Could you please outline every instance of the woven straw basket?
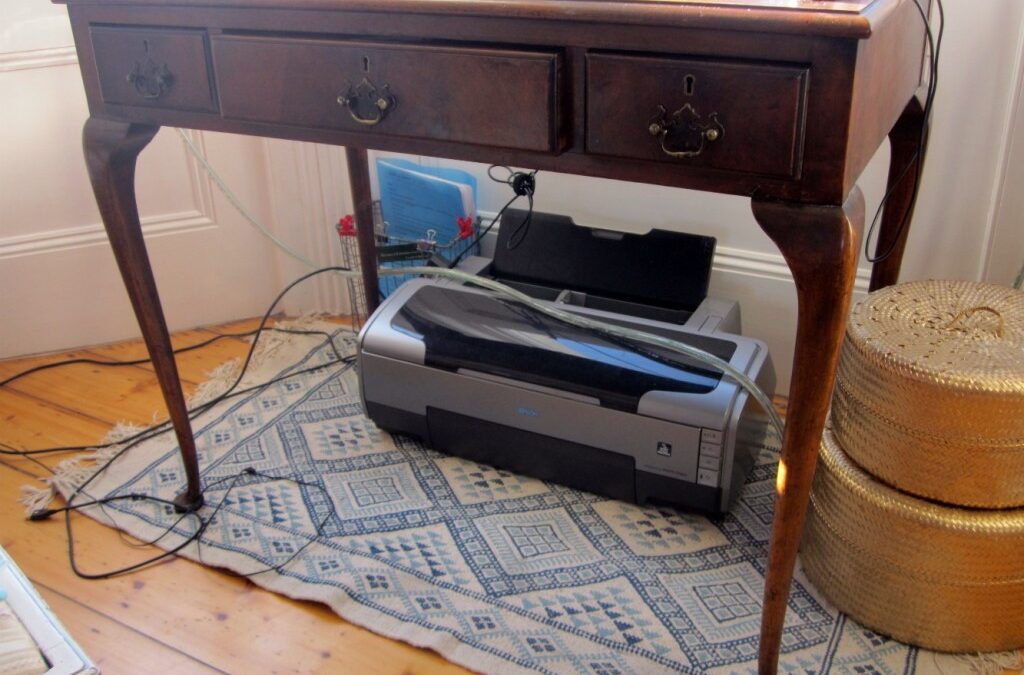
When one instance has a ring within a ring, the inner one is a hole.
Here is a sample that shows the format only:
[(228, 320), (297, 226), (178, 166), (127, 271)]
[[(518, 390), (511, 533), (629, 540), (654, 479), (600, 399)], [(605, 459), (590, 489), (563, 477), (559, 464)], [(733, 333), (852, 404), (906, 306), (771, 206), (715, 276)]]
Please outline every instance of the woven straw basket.
[(900, 490), (955, 505), (997, 508), (1024, 506), (1024, 292), (975, 282), (927, 281), (896, 285), (871, 294), (851, 312), (840, 360), (832, 406), (832, 423), (838, 443), (860, 467)]
[(967, 652), (1007, 650), (1024, 646), (1024, 508), (989, 511), (943, 506), (903, 494), (870, 477), (842, 452), (830, 430), (825, 431), (800, 555), (808, 578), (839, 608), (861, 624), (905, 642), (941, 651)]

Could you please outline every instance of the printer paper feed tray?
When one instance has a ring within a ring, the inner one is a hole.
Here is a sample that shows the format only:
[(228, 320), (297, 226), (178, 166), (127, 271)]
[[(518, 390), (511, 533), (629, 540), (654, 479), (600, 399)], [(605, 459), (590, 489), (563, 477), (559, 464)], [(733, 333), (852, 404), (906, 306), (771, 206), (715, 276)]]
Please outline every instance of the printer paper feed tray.
[[(599, 334), (564, 323), (509, 300), (487, 294), (467, 292), (452, 287), (424, 286), (416, 290), (390, 322), (393, 329), (425, 343), (425, 365), (453, 371), (464, 369), (496, 375), (599, 399), (604, 406), (636, 413), (640, 397), (652, 390), (701, 394), (712, 392), (720, 383), (721, 373), (696, 361), (662, 348)], [(702, 335), (685, 335), (682, 339), (727, 361), (731, 358), (737, 346), (732, 342)]]

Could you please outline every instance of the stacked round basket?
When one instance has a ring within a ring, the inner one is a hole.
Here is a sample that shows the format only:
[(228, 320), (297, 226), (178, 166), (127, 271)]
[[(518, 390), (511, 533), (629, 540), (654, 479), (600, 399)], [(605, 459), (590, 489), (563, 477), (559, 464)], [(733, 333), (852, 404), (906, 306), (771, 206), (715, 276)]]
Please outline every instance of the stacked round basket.
[(903, 284), (874, 292), (853, 309), (842, 349), (829, 427), (824, 435), (801, 554), (808, 577), (836, 606), (864, 625), (902, 641), (942, 651), (994, 651), (1024, 647), (1024, 291), (969, 282), (931, 281)]

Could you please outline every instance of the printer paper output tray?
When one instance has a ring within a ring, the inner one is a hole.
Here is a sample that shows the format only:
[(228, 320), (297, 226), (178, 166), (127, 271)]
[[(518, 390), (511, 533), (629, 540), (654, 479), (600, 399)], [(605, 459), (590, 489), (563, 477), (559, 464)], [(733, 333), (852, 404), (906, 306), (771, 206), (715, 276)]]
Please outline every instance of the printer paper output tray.
[[(752, 451), (763, 440), (768, 420), (739, 387), (707, 365), (659, 347), (600, 335), (553, 319), (493, 293), (439, 281), (418, 280), (405, 283), (382, 304), (360, 332), (359, 366), (362, 398), (367, 415), (383, 429), (419, 436), (433, 449), (547, 480), (636, 503), (656, 501), (713, 512), (725, 511), (752, 462)], [(763, 342), (716, 331), (715, 308), (728, 315), (729, 304), (707, 300), (684, 327), (578, 308), (562, 308), (684, 341), (725, 359), (772, 391), (775, 377)]]

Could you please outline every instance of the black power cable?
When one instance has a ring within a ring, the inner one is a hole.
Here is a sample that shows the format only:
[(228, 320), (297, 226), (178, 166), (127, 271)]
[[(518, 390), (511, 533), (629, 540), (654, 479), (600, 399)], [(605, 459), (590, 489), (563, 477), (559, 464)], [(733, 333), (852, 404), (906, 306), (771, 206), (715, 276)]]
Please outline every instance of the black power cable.
[[(517, 200), (521, 197), (527, 197), (529, 206), (526, 216), (512, 231), (507, 243), (507, 247), (510, 251), (520, 245), (528, 232), (533, 213), (533, 198), (536, 188), (536, 178), (537, 170), (529, 172), (518, 172), (507, 166), (491, 165), (488, 169), (488, 177), (495, 182), (509, 185), (514, 194), (500, 209), (490, 222), (458, 256), (448, 266), (449, 270), (455, 268), (482, 240), (500, 220), (507, 209)], [(505, 169), (508, 173), (508, 177), (502, 178), (496, 177), (493, 172), (498, 168)]]
[[(156, 430), (165, 431), (165, 427), (170, 424), (170, 419), (164, 421), (145, 429), (132, 436), (106, 443), (76, 446), (67, 446), (30, 450), (15, 450), (0, 448), (0, 455), (16, 456), (30, 459), (35, 455), (40, 455), (103, 449), (135, 440), (138, 437)], [(150, 362), (149, 358), (129, 361), (104, 361), (92, 359), (73, 359), (34, 367), (0, 382), (0, 388), (10, 382), (28, 375), (44, 370), (84, 363), (107, 367), (132, 366)], [(221, 335), (198, 344), (174, 350), (174, 354), (190, 351), (210, 344), (222, 338), (231, 337), (244, 337), (255, 335), (258, 331), (254, 330), (241, 333)], [(267, 327), (265, 331), (279, 332), (291, 334), (330, 336), (324, 331)], [(36, 462), (46, 470), (52, 472), (48, 467)]]
[[(120, 495), (94, 498), (85, 489), (114, 462), (130, 450), (145, 441), (167, 431), (172, 427), (168, 420), (126, 439), (103, 446), (86, 446), (92, 448), (124, 445), (121, 449), (97, 468), (94, 473), (69, 495), (63, 507), (40, 509), (30, 515), (30, 520), (44, 520), (58, 513), (64, 513), (69, 561), (72, 569), (77, 576), (88, 579), (104, 579), (138, 570), (175, 555), (194, 541), (199, 541), (216, 514), (223, 507), (223, 500), (215, 509), (213, 516), (205, 519), (197, 512), (183, 514), (151, 543), (155, 543), (176, 529), (185, 518), (197, 518), (196, 530), (177, 546), (149, 559), (117, 569), (96, 573), (85, 572), (78, 567), (74, 551), (74, 540), (71, 518), (72, 512), (92, 506), (102, 507), (106, 504), (126, 500), (137, 501), (144, 500), (171, 507), (174, 502), (158, 497), (140, 494)], [(207, 402), (189, 411), (189, 418), (193, 419), (207, 410), (229, 398), (261, 389), (287, 378), (341, 364), (348, 370), (355, 356), (342, 356), (334, 343), (332, 334), (323, 331), (303, 331), (280, 329), (289, 332), (324, 335), (336, 358), (329, 362), (287, 373), (263, 383), (239, 390), (238, 386), (249, 368), (259, 337), (266, 328), (266, 324), (274, 310), (284, 296), (298, 284), (314, 276), (328, 272), (349, 271), (342, 267), (325, 267), (301, 276), (282, 290), (263, 315), (240, 371), (231, 385), (224, 392)], [(68, 451), (64, 448), (51, 448), (43, 450), (3, 452), (27, 457), (44, 452)], [(252, 469), (245, 469), (236, 476), (232, 488), (243, 476), (260, 475)], [(300, 485), (314, 485), (286, 477), (272, 477), (276, 480), (291, 480)], [(292, 560), (294, 555), (282, 564), (252, 574), (279, 568)], [(76, 504), (75, 499), (81, 494), (90, 500)], [(326, 517), (316, 533), (319, 539)], [(213, 483), (218, 484), (232, 477)], [(51, 363), (46, 367), (57, 367)]]
[[(125, 361), (115, 361), (86, 358), (77, 358), (44, 364), (30, 368), (0, 381), (0, 388), (29, 375), (46, 370), (79, 364), (83, 364), (115, 367), (140, 365), (152, 361), (148, 358)], [(184, 353), (205, 347), (222, 339), (247, 337), (253, 335), (256, 330), (239, 333), (230, 333), (220, 334), (198, 343), (173, 350), (174, 354)]]
[[(218, 514), (227, 502), (230, 494), (242, 479), (248, 476), (255, 476), (271, 481), (288, 481), (300, 486), (319, 490), (325, 498), (325, 503), (331, 504), (327, 490), (322, 485), (286, 476), (277, 476), (260, 472), (250, 467), (231, 477), (223, 478), (206, 485), (207, 490), (220, 484), (230, 481), (230, 485), (206, 522), (207, 525), (214, 522)], [(233, 573), (237, 576), (248, 578), (271, 571), (279, 572), (285, 568), (305, 550), (322, 536), (325, 527), (335, 512), (332, 507), (317, 524), (316, 535), (308, 539), (305, 544), (299, 547), (285, 560), (278, 564), (248, 573)], [(195, 540), (197, 544), (197, 557), (200, 563), (205, 564), (202, 558), (201, 547), (201, 536)]]
[[(938, 66), (945, 26), (945, 18), (942, 0), (935, 0), (939, 18), (938, 36), (934, 35), (928, 15), (920, 0), (912, 0), (924, 24), (929, 51), (929, 79), (925, 102), (923, 108), (923, 122), (917, 149), (896, 177), (884, 195), (873, 218), (864, 243), (864, 251), (867, 261), (873, 264), (886, 260), (893, 253), (901, 235), (907, 226), (918, 199), (930, 132), (931, 117), (938, 84)], [(871, 241), (885, 207), (892, 195), (916, 163), (917, 167), (909, 204), (887, 249), (878, 255), (871, 255)]]

